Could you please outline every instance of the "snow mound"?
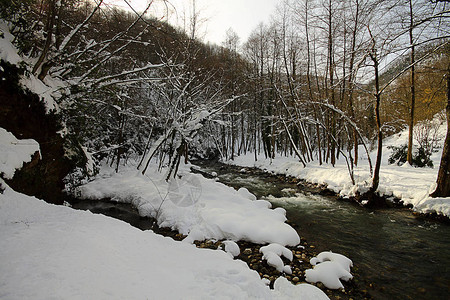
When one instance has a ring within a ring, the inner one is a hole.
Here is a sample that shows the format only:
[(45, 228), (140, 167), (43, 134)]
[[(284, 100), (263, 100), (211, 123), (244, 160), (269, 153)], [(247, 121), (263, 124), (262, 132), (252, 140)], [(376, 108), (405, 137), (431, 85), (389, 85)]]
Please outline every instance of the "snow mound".
[(280, 299), (284, 298), (287, 299), (298, 299), (321, 300), (328, 300), (329, 298), (323, 291), (316, 287), (312, 285), (304, 283), (295, 285), (292, 285), (287, 279), (283, 277), (279, 277), (274, 284), (274, 290), (275, 298)]
[(310, 260), (311, 265), (313, 265), (313, 266), (326, 261), (330, 261), (338, 263), (346, 270), (350, 273), (350, 269), (353, 265), (352, 260), (343, 255), (336, 253), (334, 253), (330, 251), (331, 252), (322, 252), (318, 255)]
[(171, 228), (189, 236), (184, 241), (191, 243), (196, 240), (210, 239), (223, 240), (244, 240), (260, 244), (275, 243), (294, 246), (300, 242), (300, 238), (295, 230), (286, 223), (285, 209), (270, 209), (270, 202), (258, 200), (254, 201), (254, 196), (244, 189), (237, 191), (212, 179), (207, 179), (198, 174), (190, 174), (188, 165), (180, 166), (179, 174), (181, 178), (171, 180), (169, 184), (165, 181), (164, 175), (155, 170), (148, 171), (151, 177), (143, 176), (134, 169), (125, 169), (117, 174), (105, 167), (94, 181), (78, 188), (77, 194), (86, 199), (99, 199), (110, 198), (114, 201), (132, 203), (142, 216), (150, 216), (156, 218), (159, 226)]
[(305, 277), (307, 282), (313, 282), (311, 283), (322, 282), (328, 289), (335, 289), (344, 288), (340, 280), (341, 279), (347, 281), (353, 278), (350, 272), (350, 267), (353, 266), (352, 261), (343, 255), (330, 252), (321, 252), (317, 257), (313, 257), (310, 262), (314, 267), (313, 269), (309, 269), (305, 271)]
[(240, 249), (236, 242), (232, 241), (223, 241), (225, 253), (226, 252), (228, 253), (233, 257), (239, 256), (240, 253)]
[(267, 261), (268, 265), (269, 265), (275, 268), (280, 272), (284, 272), (291, 275), (292, 272), (289, 266), (285, 266), (281, 258), (283, 256), (292, 262), (293, 256), (291, 251), (285, 247), (279, 244), (273, 243), (266, 246), (261, 247), (259, 252), (263, 254), (263, 259)]
[(24, 162), (30, 162), (33, 154), (40, 151), (39, 144), (35, 140), (31, 139), (25, 139), (19, 140), (11, 133), (0, 127), (0, 173), (4, 178), (9, 179), (13, 178), (16, 169), (20, 169)]

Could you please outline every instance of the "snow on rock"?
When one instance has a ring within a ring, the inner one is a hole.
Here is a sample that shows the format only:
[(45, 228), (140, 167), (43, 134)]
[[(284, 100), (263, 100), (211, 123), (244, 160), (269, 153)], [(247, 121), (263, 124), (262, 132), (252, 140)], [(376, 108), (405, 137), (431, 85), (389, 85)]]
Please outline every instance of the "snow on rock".
[(283, 277), (276, 281), (274, 290), (270, 290), (260, 278), (258, 272), (251, 270), (243, 261), (233, 260), (226, 252), (208, 249), (199, 249), (190, 244), (179, 242), (156, 234), (151, 231), (142, 231), (118, 220), (86, 211), (79, 211), (63, 206), (52, 205), (38, 199), (18, 193), (2, 182), (5, 189), (0, 195), (0, 264), (1, 298), (13, 300), (24, 299), (215, 299), (291, 299), (295, 297), (301, 299), (328, 299), (321, 290), (306, 284), (293, 286)]
[(143, 176), (134, 169), (125, 169), (117, 174), (108, 168), (104, 167), (94, 181), (78, 188), (77, 192), (81, 197), (89, 199), (97, 199), (110, 198), (115, 201), (132, 203), (142, 216), (151, 216), (156, 218), (159, 226), (168, 227), (187, 235), (186, 242), (205, 239), (228, 240), (244, 240), (260, 244), (273, 243), (295, 246), (301, 241), (295, 230), (286, 223), (285, 211), (278, 209), (274, 210), (268, 208), (267, 201), (250, 201), (250, 193), (243, 190), (237, 191), (212, 179), (207, 179), (198, 174), (189, 174), (189, 166), (180, 166), (179, 174), (181, 178), (174, 179), (168, 184), (164, 179), (164, 175), (155, 170), (148, 171), (151, 177)]
[(328, 289), (335, 289), (344, 288), (340, 280), (341, 279), (347, 281), (354, 277), (350, 274), (350, 267), (353, 266), (352, 261), (346, 257), (340, 254), (329, 252), (321, 252), (317, 257), (313, 257), (310, 262), (314, 267), (313, 269), (309, 269), (305, 271), (305, 277), (307, 282), (313, 282), (311, 283), (322, 282)]
[(281, 298), (290, 299), (298, 299), (321, 300), (328, 300), (329, 298), (323, 291), (316, 287), (312, 285), (304, 283), (293, 286), (287, 279), (283, 277), (279, 277), (274, 284), (274, 293), (277, 299), (283, 299)]
[(240, 249), (236, 242), (232, 241), (223, 241), (225, 253), (226, 252), (228, 253), (233, 257), (239, 256), (240, 253)]
[(21, 168), (24, 162), (28, 162), (32, 160), (32, 155), (36, 152), (40, 151), (39, 144), (35, 140), (31, 139), (25, 139), (19, 140), (11, 133), (0, 127), (0, 173), (4, 178), (9, 179), (13, 178), (16, 169)]
[(322, 252), (318, 255), (310, 260), (311, 265), (315, 266), (319, 263), (325, 262), (326, 261), (330, 261), (338, 263), (346, 270), (350, 273), (350, 269), (353, 265), (352, 260), (341, 254), (325, 251), (327, 252)]
[(292, 251), (279, 244), (273, 243), (266, 246), (261, 247), (259, 252), (263, 254), (263, 259), (267, 261), (268, 265), (269, 265), (277, 269), (277, 271), (282, 272), (287, 271), (288, 274), (292, 273), (289, 266), (285, 266), (281, 258), (283, 256), (292, 262), (293, 256)]

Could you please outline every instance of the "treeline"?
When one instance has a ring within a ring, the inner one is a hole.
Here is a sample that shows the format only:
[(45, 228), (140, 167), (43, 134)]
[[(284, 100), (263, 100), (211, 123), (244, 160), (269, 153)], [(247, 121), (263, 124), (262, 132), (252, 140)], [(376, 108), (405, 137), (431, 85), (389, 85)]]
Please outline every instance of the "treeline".
[[(29, 73), (48, 84), (58, 78), (64, 85), (55, 89), (54, 96), (61, 106), (63, 118), (69, 132), (97, 158), (104, 158), (117, 168), (131, 157), (136, 158), (143, 173), (152, 159), (161, 165), (169, 165), (167, 178), (174, 175), (182, 158), (219, 156), (227, 160), (246, 152), (273, 158), (277, 155), (294, 155), (305, 164), (310, 161), (334, 164), (339, 157), (345, 157), (353, 180), (353, 166), (358, 164), (358, 145), (364, 145), (367, 152), (375, 143), (380, 150), (383, 135), (395, 132), (420, 120), (429, 119), (444, 108), (447, 100), (446, 85), (443, 75), (449, 72), (449, 13), (446, 1), (309, 0), (285, 1), (278, 7), (270, 24), (260, 24), (243, 44), (231, 29), (222, 46), (202, 44), (195, 36), (196, 14), (192, 15), (190, 32), (186, 33), (148, 15), (131, 10), (127, 12), (109, 7), (101, 1), (47, 0), (2, 0), (1, 12), (15, 38), (15, 43), (29, 64)], [(378, 158), (374, 165), (374, 192), (377, 187), (377, 176), (380, 167)], [(152, 11), (154, 2), (150, 1), (146, 12)]]

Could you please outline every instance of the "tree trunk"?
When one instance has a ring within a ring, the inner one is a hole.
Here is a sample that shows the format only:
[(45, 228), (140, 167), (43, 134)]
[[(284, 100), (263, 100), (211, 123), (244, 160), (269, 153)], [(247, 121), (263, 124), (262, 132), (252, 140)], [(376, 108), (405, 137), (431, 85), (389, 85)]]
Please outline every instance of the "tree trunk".
[[(47, 30), (47, 35), (43, 50), (42, 50), (41, 54), (38, 59), (33, 68), (32, 73), (36, 75), (38, 71), (46, 59), (52, 43), (53, 37), (54, 25), (56, 16), (56, 12), (55, 1), (51, 0), (49, 0), (48, 3), (48, 10), (46, 30)], [(45, 76), (43, 78), (41, 73), (40, 75), (39, 73), (41, 81)], [(49, 71), (47, 70), (46, 69), (45, 73)]]
[(413, 13), (412, 0), (409, 0), (410, 19), (409, 36), (410, 43), (411, 47), (411, 68), (410, 72), (411, 80), (410, 84), (411, 100), (410, 116), (409, 125), (408, 146), (407, 157), (407, 162), (412, 166), (412, 159), (413, 137), (414, 120), (415, 108), (415, 50), (413, 36), (413, 28), (414, 24), (413, 19)]
[(447, 104), (446, 108), (447, 126), (447, 132), (440, 164), (437, 180), (437, 185), (436, 190), (429, 196), (434, 197), (450, 197), (450, 65), (447, 74)]
[(372, 186), (369, 192), (373, 195), (376, 191), (379, 185), (379, 176), (381, 164), (382, 152), (382, 137), (383, 139), (382, 133), (380, 115), (380, 110), (381, 94), (379, 86), (379, 64), (377, 56), (375, 49), (372, 49), (372, 53), (370, 53), (371, 58), (374, 64), (375, 78), (375, 88), (376, 90), (375, 95), (376, 101), (375, 110), (376, 124), (378, 144), (377, 155), (374, 172), (372, 183)]

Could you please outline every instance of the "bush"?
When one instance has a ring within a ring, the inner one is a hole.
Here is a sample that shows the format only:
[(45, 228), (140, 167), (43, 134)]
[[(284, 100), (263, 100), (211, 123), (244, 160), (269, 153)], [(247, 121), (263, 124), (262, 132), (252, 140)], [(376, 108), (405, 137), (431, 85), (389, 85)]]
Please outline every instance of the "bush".
[[(413, 153), (412, 162), (412, 166), (417, 167), (433, 167), (433, 163), (431, 159), (431, 152), (426, 150), (422, 147), (420, 147)], [(407, 160), (407, 151), (408, 147), (406, 144), (397, 147), (395, 146), (389, 146), (386, 148), (394, 150), (393, 151), (388, 160), (389, 165), (395, 163), (400, 166), (404, 164)]]

